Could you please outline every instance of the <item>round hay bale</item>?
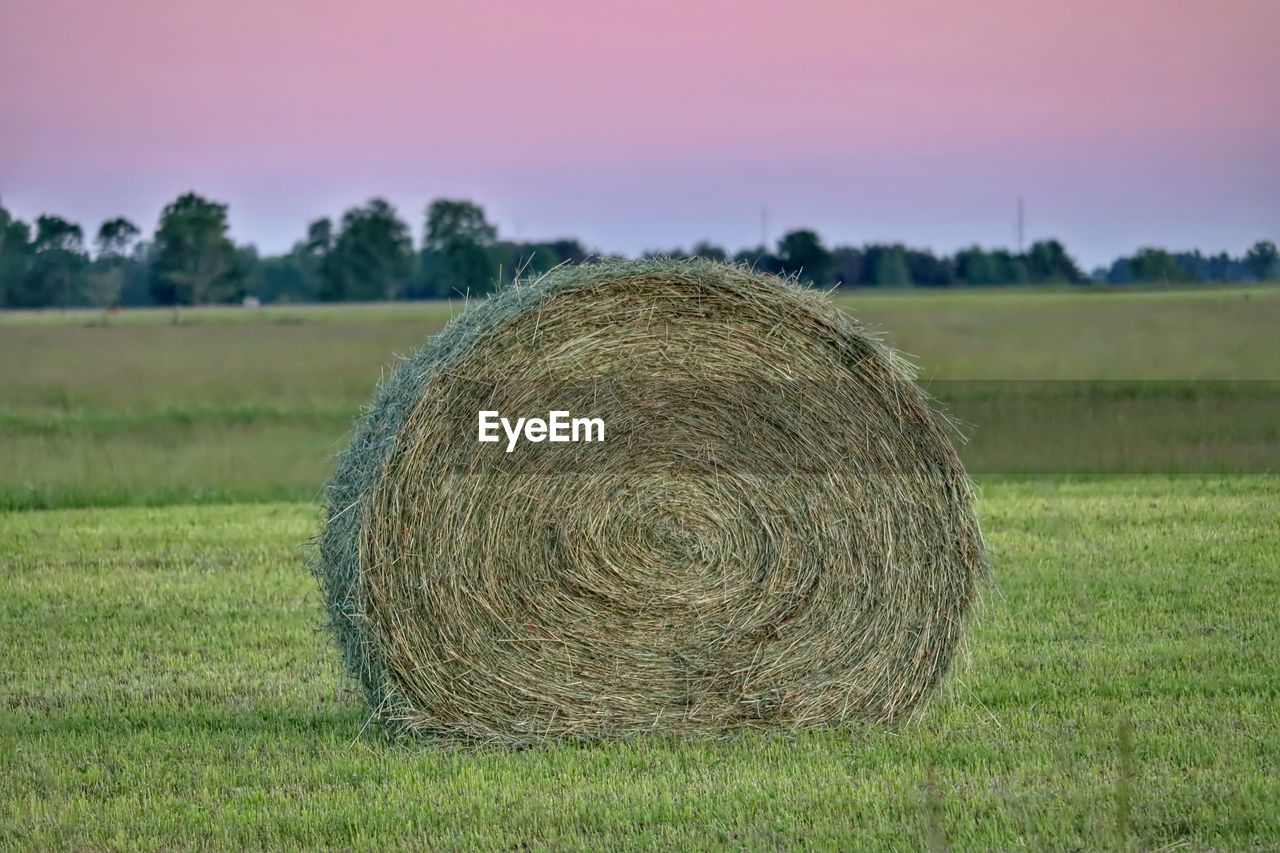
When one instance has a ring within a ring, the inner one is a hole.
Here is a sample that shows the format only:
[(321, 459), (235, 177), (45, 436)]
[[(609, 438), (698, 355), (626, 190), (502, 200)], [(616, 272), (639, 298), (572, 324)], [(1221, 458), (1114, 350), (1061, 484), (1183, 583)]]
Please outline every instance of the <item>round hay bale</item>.
[[(315, 566), (344, 658), (378, 717), (410, 732), (519, 743), (545, 737), (616, 738), (651, 731), (704, 737), (745, 729), (824, 726), (850, 720), (889, 722), (920, 709), (948, 669), (986, 564), (970, 485), (950, 440), (950, 426), (914, 384), (907, 364), (820, 294), (778, 278), (722, 263), (649, 261), (602, 263), (567, 269), (509, 288), (466, 311), (398, 368), (365, 413), (327, 488), (328, 513)], [(478, 412), (490, 409), (514, 420), (559, 410), (604, 421), (603, 442), (479, 443)]]

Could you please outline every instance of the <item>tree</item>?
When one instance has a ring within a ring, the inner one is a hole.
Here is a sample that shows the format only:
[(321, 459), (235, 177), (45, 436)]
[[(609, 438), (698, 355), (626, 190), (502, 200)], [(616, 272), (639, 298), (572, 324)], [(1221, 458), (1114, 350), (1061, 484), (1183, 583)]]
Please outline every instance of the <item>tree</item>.
[(1066, 251), (1062, 244), (1056, 240), (1035, 241), (1026, 256), (1026, 265), (1032, 282), (1054, 282), (1077, 283), (1085, 280), (1085, 276), (1075, 261)]
[(325, 260), (336, 244), (332, 220), (326, 216), (308, 223), (306, 237), (294, 245), (289, 254), (275, 258), (267, 258), (259, 266), (252, 291), (264, 302), (307, 302), (319, 299), (324, 288), (323, 275)]
[(241, 296), (250, 295), (250, 288), (259, 275), (262, 259), (255, 245), (251, 244), (236, 246), (237, 264), (243, 283), (241, 290)]
[(1024, 284), (1031, 280), (1025, 257), (1019, 254), (1015, 254), (1006, 249), (996, 249), (990, 253), (998, 271), (998, 278), (995, 283), (1004, 284)]
[(309, 265), (310, 258), (296, 249), (288, 254), (261, 258), (255, 266), (250, 277), (249, 292), (265, 303), (295, 303), (313, 301), (319, 297), (318, 282)]
[(21, 303), (24, 293), (31, 253), (30, 230), (27, 223), (13, 218), (4, 207), (0, 205), (0, 305), (18, 307)]
[(1244, 264), (1256, 280), (1263, 281), (1280, 276), (1280, 255), (1274, 242), (1267, 240), (1261, 240), (1254, 244), (1247, 252), (1244, 258)]
[(140, 240), (134, 244), (128, 258), (128, 262), (124, 267), (123, 285), (119, 297), (119, 304), (127, 306), (148, 306), (156, 304), (151, 272), (153, 264), (153, 242)]
[(989, 285), (1005, 283), (1003, 277), (1003, 271), (997, 258), (975, 244), (956, 253), (955, 260), (956, 277), (967, 285)]
[(832, 250), (832, 273), (834, 282), (841, 287), (855, 287), (861, 283), (865, 265), (865, 257), (862, 251), (854, 247), (846, 246), (840, 246)]
[(233, 300), (241, 294), (243, 282), (239, 253), (228, 236), (227, 207), (189, 191), (164, 208), (156, 234), (153, 250), (152, 279), (153, 296), (158, 304), (203, 304), (207, 302)]
[(950, 259), (945, 257), (939, 258), (928, 250), (905, 249), (905, 259), (911, 283), (924, 286), (939, 287), (951, 285), (955, 279), (954, 265)]
[(103, 222), (99, 228), (95, 242), (99, 259), (104, 256), (123, 257), (127, 256), (130, 247), (140, 234), (140, 230), (128, 219), (120, 217)]
[(1189, 269), (1197, 280), (1204, 282), (1237, 282), (1245, 277), (1245, 267), (1243, 260), (1237, 261), (1225, 252), (1220, 252), (1216, 255), (1201, 255), (1198, 250), (1191, 252), (1181, 252), (1175, 256), (1179, 263)]
[(708, 260), (724, 262), (728, 259), (727, 252), (721, 247), (714, 244), (707, 240), (702, 240), (695, 244), (691, 250), (690, 255)]
[(1134, 279), (1129, 257), (1121, 257), (1112, 262), (1106, 273), (1106, 279), (1107, 283), (1117, 285), (1122, 285), (1132, 283)]
[(322, 257), (330, 252), (334, 246), (333, 223), (327, 216), (309, 223), (307, 231), (307, 236), (303, 246), (305, 252), (315, 257)]
[(1140, 250), (1128, 260), (1128, 270), (1132, 280), (1140, 282), (1163, 282), (1167, 283), (1192, 281), (1193, 276), (1173, 255), (1164, 249), (1149, 247)]
[(824, 245), (816, 232), (808, 229), (798, 229), (785, 234), (778, 242), (777, 255), (784, 273), (797, 276), (802, 280), (813, 284), (824, 285), (830, 283), (832, 260), (831, 253)]
[(905, 248), (901, 244), (885, 245), (872, 244), (866, 247), (866, 273), (867, 283), (876, 286), (905, 286), (911, 283), (910, 275), (906, 260)]
[[(543, 274), (561, 265), (583, 263), (589, 254), (577, 239), (560, 239), (549, 241), (528, 243), (507, 241), (498, 242), (492, 250), (501, 269), (504, 282), (510, 282), (518, 275), (527, 279)], [(434, 295), (433, 290), (426, 290), (423, 295)]]
[(58, 216), (42, 215), (36, 220), (36, 235), (32, 245), (31, 263), (27, 271), (27, 299), (30, 305), (55, 305), (66, 308), (80, 299), (80, 277), (87, 260), (81, 227)]
[(133, 223), (121, 216), (101, 223), (95, 239), (96, 256), (84, 277), (84, 291), (89, 301), (103, 308), (115, 306), (120, 303), (126, 280), (135, 261), (128, 254), (140, 232)]
[(428, 249), (444, 252), (455, 246), (472, 244), (485, 245), (493, 244), (497, 237), (496, 229), (487, 221), (483, 208), (467, 200), (440, 198), (428, 205), (424, 246)]
[(412, 242), (408, 226), (388, 202), (380, 198), (373, 198), (365, 206), (352, 208), (344, 213), (339, 232), (321, 263), (321, 298), (328, 301), (349, 300), (379, 300), (396, 298), (403, 293), (413, 266)]
[(42, 214), (36, 221), (37, 230), (34, 246), (36, 252), (67, 252), (84, 255), (83, 231), (80, 226), (56, 216)]
[(319, 300), (323, 289), (323, 266), (335, 243), (332, 222), (327, 216), (309, 223), (305, 237), (294, 244), (289, 252), (283, 255), (260, 257), (246, 249), (242, 249), (242, 257), (249, 261), (245, 267), (248, 282), (247, 292), (264, 302), (304, 303)]
[(734, 263), (750, 267), (760, 272), (778, 274), (782, 272), (782, 264), (779, 258), (768, 250), (763, 244), (754, 248), (743, 249), (736, 253), (733, 258)]
[(427, 208), (423, 250), (421, 261), (421, 275), (428, 290), (439, 296), (488, 293), (498, 284), (500, 252), (496, 249), (497, 231), (487, 220), (482, 207), (466, 200), (440, 198), (433, 201)]

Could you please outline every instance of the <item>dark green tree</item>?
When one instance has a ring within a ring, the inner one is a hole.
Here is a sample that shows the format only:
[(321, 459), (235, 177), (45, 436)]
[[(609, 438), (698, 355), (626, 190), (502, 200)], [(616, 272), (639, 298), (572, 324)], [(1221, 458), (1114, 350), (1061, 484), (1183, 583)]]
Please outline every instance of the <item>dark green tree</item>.
[(1241, 281), (1253, 276), (1246, 262), (1247, 255), (1235, 260), (1226, 252), (1209, 255), (1202, 254), (1198, 249), (1174, 253), (1175, 260), (1187, 270), (1193, 280), (1204, 282), (1216, 281), (1220, 282)]
[(911, 281), (904, 247), (899, 244), (888, 245), (873, 244), (866, 246), (866, 280), (869, 285), (880, 287), (896, 287), (910, 285)]
[(122, 216), (103, 222), (99, 228), (95, 241), (98, 256), (126, 257), (131, 247), (141, 233), (137, 226)]
[(339, 232), (333, 241), (332, 248), (324, 254), (321, 266), (321, 298), (328, 301), (355, 300), (365, 301), (397, 298), (404, 293), (413, 265), (412, 239), (407, 225), (388, 202), (380, 198), (374, 198), (365, 205), (348, 210), (343, 216)]
[(124, 268), (124, 280), (119, 303), (124, 306), (149, 306), (155, 304), (151, 271), (153, 243), (145, 240), (139, 240), (133, 247), (129, 255), (128, 263)]
[(1177, 259), (1172, 253), (1160, 248), (1148, 247), (1140, 250), (1128, 260), (1128, 271), (1133, 281), (1148, 283), (1181, 283), (1193, 280), (1193, 275)]
[(518, 275), (526, 279), (543, 274), (561, 265), (582, 263), (588, 257), (588, 253), (578, 240), (572, 239), (560, 239), (534, 243), (502, 241), (495, 244), (494, 250), (502, 271), (504, 282), (510, 282)]
[(1000, 273), (996, 283), (1003, 284), (1026, 284), (1030, 279), (1025, 257), (1005, 249), (997, 249), (990, 253)]
[(306, 302), (318, 300), (324, 287), (323, 271), (325, 259), (336, 244), (332, 220), (326, 216), (309, 223), (305, 239), (295, 244), (289, 254), (264, 260), (256, 286), (255, 294), (265, 302)]
[[(498, 232), (487, 220), (483, 209), (475, 203), (465, 200), (440, 198), (432, 201), (427, 210), (420, 274), (426, 291), (438, 296), (486, 294), (499, 283), (499, 268), (503, 254), (496, 245)], [(502, 271), (508, 276), (512, 271)]]
[(450, 247), (469, 244), (490, 245), (497, 239), (496, 228), (487, 221), (483, 208), (468, 200), (440, 198), (433, 201), (427, 208), (426, 216), (425, 247), (437, 251), (447, 251)]
[(1085, 280), (1085, 276), (1075, 261), (1066, 251), (1062, 244), (1056, 240), (1045, 240), (1035, 242), (1028, 251), (1025, 260), (1030, 279), (1034, 283), (1056, 282), (1063, 283), (1078, 283)]
[(955, 268), (957, 278), (966, 285), (975, 286), (1002, 284), (1006, 283), (1002, 266), (994, 255), (975, 245), (955, 253)]
[(832, 275), (834, 283), (842, 287), (855, 287), (861, 284), (865, 266), (865, 255), (860, 249), (849, 246), (842, 246), (832, 249)]
[(305, 252), (295, 250), (286, 254), (260, 258), (252, 271), (249, 292), (265, 303), (296, 303), (314, 301), (319, 297), (318, 280), (309, 267), (309, 259)]
[(1244, 264), (1255, 279), (1259, 281), (1264, 281), (1280, 277), (1280, 254), (1275, 243), (1269, 240), (1261, 240), (1254, 244), (1246, 253), (1243, 260)]
[(42, 215), (37, 218), (34, 248), (35, 252), (67, 252), (81, 255), (85, 253), (83, 230), (80, 226), (57, 216), (49, 215)]
[(784, 274), (799, 276), (800, 280), (821, 286), (829, 284), (831, 280), (832, 256), (815, 231), (807, 229), (798, 229), (785, 234), (778, 242), (777, 256)]
[(335, 242), (332, 222), (327, 216), (309, 223), (307, 231), (307, 236), (302, 248), (313, 257), (321, 258), (331, 251)]
[(189, 191), (164, 208), (155, 237), (152, 253), (152, 288), (156, 304), (198, 304), (234, 300), (242, 294), (244, 281), (239, 252), (228, 236), (227, 207)]
[(955, 280), (954, 266), (950, 258), (936, 256), (928, 250), (905, 249), (905, 257), (909, 276), (913, 284), (930, 287), (950, 286)]
[(24, 297), (31, 252), (30, 229), (27, 223), (13, 218), (4, 207), (0, 205), (0, 306), (19, 307)]
[(702, 240), (695, 244), (690, 251), (691, 256), (709, 260), (722, 262), (728, 260), (728, 256), (726, 250), (719, 246), (714, 244), (707, 240)]
[(30, 305), (67, 307), (82, 301), (82, 274), (87, 263), (82, 227), (57, 216), (41, 215), (36, 222), (36, 234), (32, 246), (32, 253), (25, 290), (25, 301)]
[(265, 303), (299, 303), (319, 300), (323, 285), (322, 270), (325, 259), (334, 245), (332, 222), (326, 217), (309, 223), (305, 237), (294, 244), (288, 253), (277, 256), (257, 257), (249, 272), (248, 292)]
[(140, 231), (133, 223), (121, 216), (101, 223), (95, 239), (96, 255), (85, 276), (85, 294), (90, 302), (104, 308), (118, 305), (121, 301), (126, 281), (134, 271), (130, 268), (136, 263), (130, 255)]
[(754, 248), (743, 249), (736, 253), (733, 258), (734, 263), (744, 265), (765, 273), (779, 274), (783, 271), (781, 260), (764, 246), (760, 245)]
[(262, 258), (255, 245), (251, 244), (236, 246), (237, 264), (243, 283), (241, 290), (241, 296), (251, 295), (258, 297), (252, 290), (253, 283), (257, 280), (262, 262)]

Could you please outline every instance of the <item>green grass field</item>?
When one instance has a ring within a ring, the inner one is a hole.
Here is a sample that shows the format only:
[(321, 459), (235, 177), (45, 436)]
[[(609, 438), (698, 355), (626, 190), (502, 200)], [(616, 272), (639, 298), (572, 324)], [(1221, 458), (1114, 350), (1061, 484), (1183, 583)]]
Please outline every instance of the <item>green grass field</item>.
[[(1029, 476), (1016, 465), (980, 476), (980, 509), (997, 576), (947, 691), (915, 725), (697, 743), (644, 740), (623, 744), (470, 751), (389, 743), (373, 729), (320, 629), (320, 599), (303, 561), (321, 515), (314, 498), (355, 414), (395, 352), (407, 352), (449, 317), (447, 305), (188, 310), (174, 326), (169, 312), (0, 314), (0, 617), (0, 845), (20, 848), (290, 847), (917, 847), (944, 842), (959, 848), (1274, 848), (1280, 845), (1280, 549), (1280, 478), (1263, 474), (1105, 475), (1110, 470), (1272, 470), (1278, 440), (1268, 383), (1280, 380), (1280, 288), (1153, 293), (999, 292), (842, 296), (839, 300), (917, 357), (926, 381), (1079, 380), (993, 386), (1062, 397), (1010, 417), (1010, 392), (966, 388), (956, 410), (973, 412), (987, 433), (966, 451), (975, 469), (1047, 445), (1112, 441), (1088, 477)], [(1127, 431), (1090, 431), (1071, 414), (1115, 396)]]
[[(9, 515), (0, 534), (6, 581), (0, 624), (5, 659), (0, 786), (0, 843), (30, 847), (427, 845), (496, 848), (530, 844), (595, 848), (721, 846), (921, 847), (933, 831), (958, 847), (1077, 849), (1120, 846), (1273, 847), (1280, 841), (1279, 621), (1274, 604), (1280, 597), (1280, 485), (1273, 477), (1151, 479), (991, 485), (981, 501), (1003, 593), (986, 601), (965, 661), (922, 723), (893, 730), (835, 731), (792, 738), (751, 736), (724, 743), (640, 743), (472, 752), (391, 745), (364, 728), (365, 709), (341, 683), (318, 623), (318, 597), (302, 565), (302, 542), (315, 528), (319, 513), (308, 503), (45, 511)], [(1118, 722), (1131, 721), (1134, 745), (1128, 758), (1119, 746)], [(1126, 777), (1129, 817), (1117, 816)]]

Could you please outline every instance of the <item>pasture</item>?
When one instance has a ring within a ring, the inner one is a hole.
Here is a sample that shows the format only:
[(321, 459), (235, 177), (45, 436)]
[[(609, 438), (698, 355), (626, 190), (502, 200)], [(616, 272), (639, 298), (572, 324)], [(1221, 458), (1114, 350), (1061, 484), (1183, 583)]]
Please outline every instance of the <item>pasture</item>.
[(172, 311), (0, 313), (0, 667), (0, 845), (15, 847), (439, 846), (444, 847), (818, 847), (1242, 848), (1280, 845), (1280, 616), (1280, 535), (1275, 382), (1280, 382), (1280, 287), (1147, 293), (987, 291), (840, 295), (839, 301), (917, 359), (924, 380), (972, 426), (966, 458), (976, 474), (999, 589), (989, 590), (964, 655), (943, 696), (912, 726), (699, 742), (644, 740), (623, 744), (467, 751), (389, 743), (365, 723), (365, 707), (339, 675), (304, 558), (320, 519), (316, 495), (356, 412), (396, 352), (408, 352), (459, 308), (438, 304), (279, 308)]
[[(50, 508), (76, 506), (313, 499), (359, 408), (397, 355), (409, 352), (463, 306), (438, 303), (183, 310), (178, 326), (167, 309), (108, 315), (91, 311), (0, 312), (0, 508)], [(1280, 348), (1273, 342), (1280, 315), (1280, 287), (1139, 293), (989, 291), (850, 295), (837, 299), (919, 364), (921, 381), (951, 406), (970, 437), (961, 454), (977, 475), (1088, 473), (1239, 473), (1280, 468), (1275, 424), (1280, 421)]]

